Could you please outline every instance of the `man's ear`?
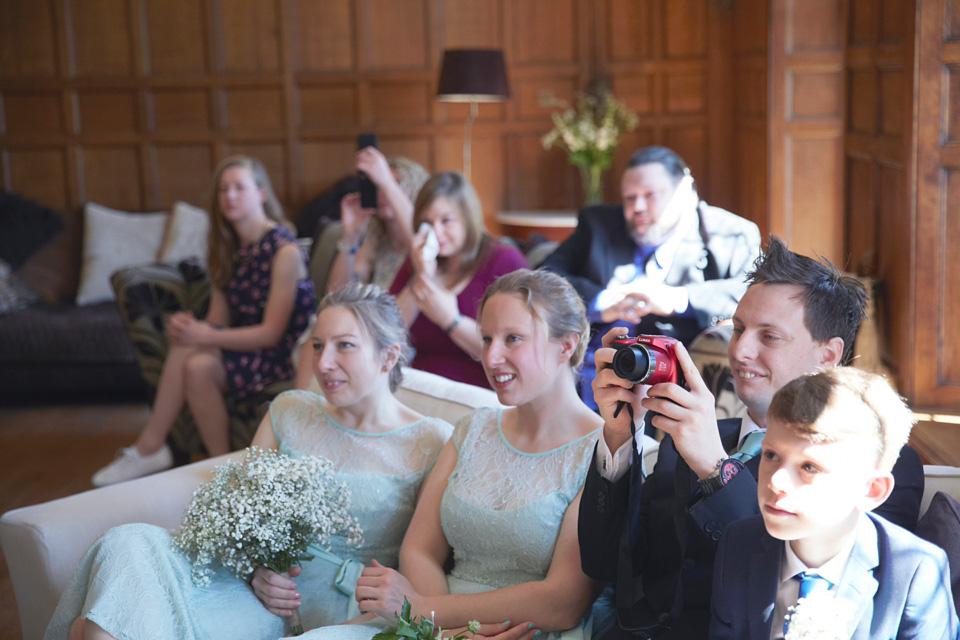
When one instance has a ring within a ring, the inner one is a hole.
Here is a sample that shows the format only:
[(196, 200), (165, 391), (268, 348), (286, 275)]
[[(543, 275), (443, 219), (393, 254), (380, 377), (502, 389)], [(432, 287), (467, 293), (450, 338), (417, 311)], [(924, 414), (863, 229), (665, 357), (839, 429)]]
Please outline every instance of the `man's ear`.
[(826, 368), (839, 365), (843, 355), (844, 349), (844, 343), (842, 338), (838, 337), (834, 337), (820, 345), (820, 366)]
[(878, 471), (868, 482), (866, 493), (864, 497), (865, 502), (864, 507), (865, 511), (871, 510), (877, 507), (887, 500), (893, 489), (895, 481), (891, 472), (882, 473)]

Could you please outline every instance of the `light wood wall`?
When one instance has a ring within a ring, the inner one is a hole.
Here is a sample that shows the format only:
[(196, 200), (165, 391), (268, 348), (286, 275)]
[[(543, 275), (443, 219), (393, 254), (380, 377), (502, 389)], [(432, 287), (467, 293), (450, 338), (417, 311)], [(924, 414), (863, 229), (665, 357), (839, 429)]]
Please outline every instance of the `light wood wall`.
[(910, 259), (904, 262), (904, 324), (903, 377), (912, 396), (918, 405), (937, 408), (946, 407), (956, 412), (960, 406), (960, 333), (957, 329), (960, 312), (960, 270), (956, 265), (960, 244), (960, 74), (960, 0), (918, 0), (916, 39), (917, 55), (917, 73), (913, 114), (916, 130), (909, 159), (907, 188), (908, 212), (906, 223), (898, 221), (892, 231), (903, 229), (906, 234), (885, 240), (892, 250), (905, 246)]
[[(875, 297), (885, 363), (894, 373), (901, 374), (910, 338), (911, 253), (905, 240), (911, 236), (911, 209), (908, 196), (908, 184), (912, 182), (910, 160), (914, 134), (912, 129), (913, 105), (915, 3), (901, 0), (856, 0), (847, 4), (846, 27), (846, 49), (844, 59), (846, 114), (844, 126), (844, 150), (846, 266), (849, 270), (873, 277), (879, 284)], [(907, 380), (902, 380), (905, 391), (911, 386)]]
[(618, 175), (629, 152), (643, 143), (667, 143), (687, 158), (705, 195), (715, 203), (736, 209), (738, 195), (732, 185), (734, 155), (728, 123), (732, 96), (728, 58), (715, 52), (729, 49), (729, 9), (713, 0), (175, 0), (0, 0), (0, 101), (0, 185), (64, 210), (88, 200), (127, 210), (165, 210), (177, 199), (206, 205), (211, 170), (218, 160), (231, 153), (253, 153), (266, 163), (282, 201), (293, 210), (350, 171), (357, 133), (377, 131), (386, 155), (404, 154), (433, 170), (461, 168), (462, 125), (467, 106), (439, 104), (434, 99), (439, 60), (445, 47), (497, 47), (505, 50), (513, 95), (505, 104), (482, 105), (473, 132), (473, 176), (492, 228), (497, 210), (575, 208), (582, 198), (578, 176), (560, 150), (543, 151), (539, 140), (550, 128), (550, 108), (539, 104), (544, 91), (566, 100), (600, 77), (641, 116), (641, 127), (624, 140), (606, 180), (606, 198), (616, 200)]

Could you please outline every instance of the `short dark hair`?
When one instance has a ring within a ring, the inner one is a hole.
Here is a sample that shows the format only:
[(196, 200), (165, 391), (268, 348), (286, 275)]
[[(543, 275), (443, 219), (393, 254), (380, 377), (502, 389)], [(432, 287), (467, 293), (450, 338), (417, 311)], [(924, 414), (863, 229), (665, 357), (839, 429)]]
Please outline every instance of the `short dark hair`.
[(822, 345), (834, 337), (840, 337), (844, 344), (840, 365), (848, 365), (852, 361), (854, 341), (860, 323), (866, 316), (865, 308), (868, 298), (868, 294), (863, 284), (854, 277), (844, 275), (827, 259), (816, 260), (790, 251), (779, 237), (771, 236), (767, 249), (755, 261), (753, 271), (747, 275), (746, 280), (749, 286), (757, 284), (782, 284), (799, 286), (802, 290), (800, 296), (804, 306), (804, 324), (813, 339)]
[(685, 175), (689, 175), (689, 169), (686, 163), (675, 151), (663, 146), (649, 146), (640, 149), (633, 153), (627, 163), (627, 169), (631, 169), (645, 164), (658, 163), (664, 167), (675, 183), (680, 181)]

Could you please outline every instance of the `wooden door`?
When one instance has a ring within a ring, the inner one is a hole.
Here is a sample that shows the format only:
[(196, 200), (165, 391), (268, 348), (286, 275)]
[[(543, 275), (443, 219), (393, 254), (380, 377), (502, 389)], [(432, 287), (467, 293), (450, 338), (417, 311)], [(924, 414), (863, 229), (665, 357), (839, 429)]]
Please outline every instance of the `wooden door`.
[(913, 331), (912, 366), (905, 371), (904, 390), (915, 407), (960, 408), (960, 270), (956, 262), (960, 244), (960, 110), (960, 0), (920, 0), (918, 15), (917, 48), (918, 65), (915, 160), (916, 164), (915, 221), (912, 243), (915, 256), (911, 275), (913, 293), (910, 327)]

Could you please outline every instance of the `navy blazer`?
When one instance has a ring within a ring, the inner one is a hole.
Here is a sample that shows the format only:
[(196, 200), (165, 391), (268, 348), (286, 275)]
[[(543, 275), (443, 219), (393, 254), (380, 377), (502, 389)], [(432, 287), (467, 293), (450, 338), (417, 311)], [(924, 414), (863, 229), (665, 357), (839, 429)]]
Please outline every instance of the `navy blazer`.
[[(857, 603), (856, 613), (842, 637), (860, 640), (919, 638), (923, 640), (958, 638), (958, 621), (952, 597), (947, 558), (942, 549), (873, 514), (866, 514), (858, 526), (852, 554), (836, 587), (837, 596)], [(718, 548), (715, 570), (709, 638), (713, 640), (769, 639), (772, 624), (783, 626), (783, 620), (771, 620), (776, 598), (785, 543), (768, 535), (761, 516), (731, 524)]]
[[(589, 468), (580, 505), (578, 528), (582, 568), (589, 577), (614, 584), (619, 625), (628, 629), (647, 629), (650, 637), (703, 639), (708, 629), (715, 551), (729, 523), (759, 514), (757, 483), (759, 456), (746, 462), (748, 473), (741, 472), (711, 497), (702, 497), (697, 491), (697, 477), (678, 453), (669, 435), (662, 440), (655, 469), (644, 479), (637, 464), (615, 483), (602, 478), (593, 463)], [(895, 487), (889, 499), (875, 512), (911, 530), (916, 526), (923, 490), (923, 467), (917, 452), (905, 445), (894, 468)], [(736, 449), (742, 420), (738, 418), (717, 421), (722, 443), (727, 452)]]
[[(712, 207), (701, 201), (697, 210), (698, 221), (683, 238), (664, 283), (673, 286), (684, 286), (688, 291), (692, 315), (663, 317), (650, 315), (643, 317), (638, 332), (671, 335), (687, 342), (703, 329), (731, 316), (746, 289), (745, 276), (760, 253), (761, 240), (758, 227), (753, 223), (718, 207)], [(598, 205), (580, 210), (577, 228), (544, 262), (542, 267), (562, 275), (570, 281), (587, 304), (609, 283), (617, 266), (633, 263), (637, 247), (626, 228), (622, 206)]]

